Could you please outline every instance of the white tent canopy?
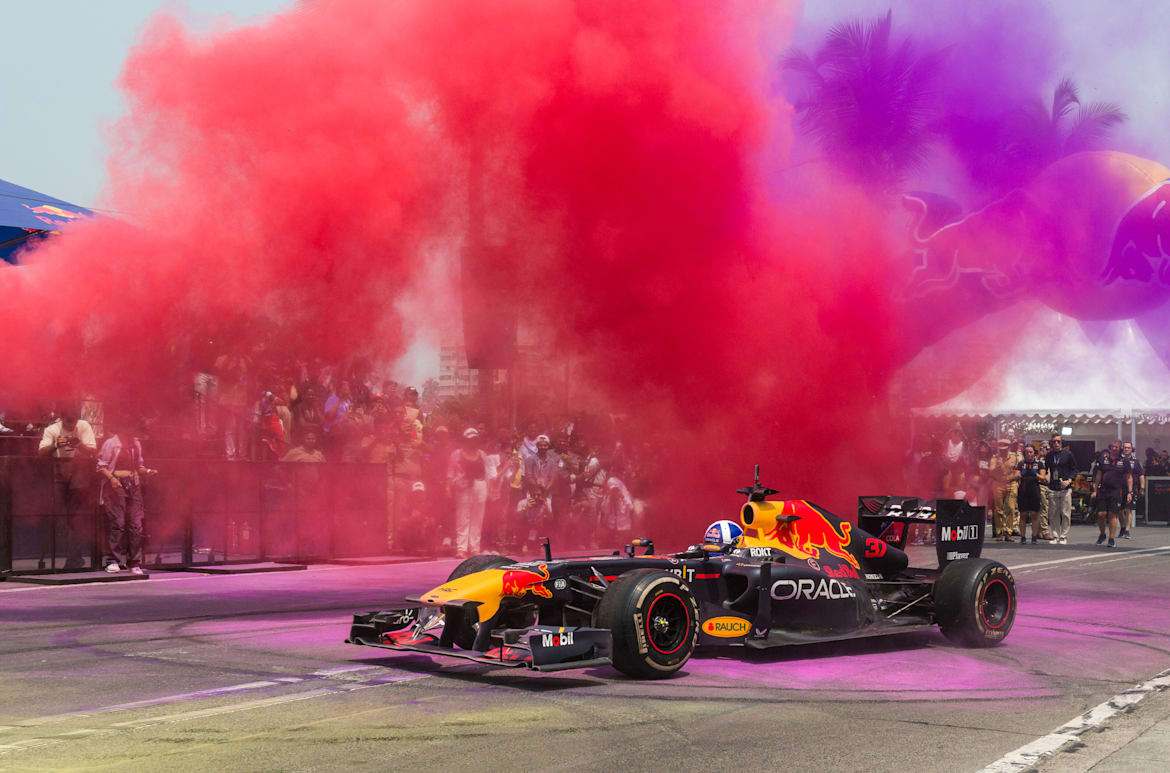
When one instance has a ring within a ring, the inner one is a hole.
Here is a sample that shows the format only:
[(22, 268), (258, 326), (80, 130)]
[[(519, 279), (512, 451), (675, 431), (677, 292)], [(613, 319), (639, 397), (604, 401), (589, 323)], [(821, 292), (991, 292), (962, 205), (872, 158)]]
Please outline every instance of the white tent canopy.
[[(1170, 423), (1170, 372), (1132, 319), (1105, 324), (1097, 343), (1090, 340), (1077, 320), (1044, 307), (1034, 315), (1004, 355), (986, 374), (960, 394), (920, 412), (937, 416), (982, 416), (1061, 417), (1073, 421), (1102, 423), (1134, 420), (1140, 423)], [(935, 346), (947, 346), (946, 338)]]

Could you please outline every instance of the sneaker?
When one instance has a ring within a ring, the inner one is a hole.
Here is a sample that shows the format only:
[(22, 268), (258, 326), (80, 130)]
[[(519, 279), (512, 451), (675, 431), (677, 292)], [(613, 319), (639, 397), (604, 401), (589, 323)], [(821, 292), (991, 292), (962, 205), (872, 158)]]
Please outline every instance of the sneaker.
[(1034, 536), (1032, 537), (1031, 538), (1031, 544), (1034, 545), (1038, 544), (1038, 537)]
[(1063, 544), (1061, 545), (1067, 544), (1067, 537), (1061, 537), (1059, 540), (1059, 544)]
[(1097, 545), (1102, 545), (1106, 541), (1107, 537), (1106, 533), (1101, 533), (1098, 538), (1096, 542)]
[(1119, 535), (1120, 538), (1131, 539), (1131, 535), (1128, 529), (1122, 529)]
[(1115, 547), (1115, 542), (1114, 538), (1109, 538), (1108, 541), (1108, 547), (1111, 548)]
[(140, 575), (138, 576), (144, 575), (143, 569), (139, 566), (135, 566), (130, 569), (130, 573), (134, 575)]
[(108, 573), (116, 573), (122, 570), (120, 566), (117, 562), (112, 562), (105, 567), (105, 571)]

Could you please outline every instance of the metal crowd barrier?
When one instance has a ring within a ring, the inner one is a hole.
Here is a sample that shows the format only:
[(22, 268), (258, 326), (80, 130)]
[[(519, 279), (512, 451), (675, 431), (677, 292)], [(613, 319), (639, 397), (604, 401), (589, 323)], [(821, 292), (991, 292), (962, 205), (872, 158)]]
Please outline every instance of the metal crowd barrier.
[[(394, 501), (386, 465), (358, 463), (297, 463), (151, 459), (151, 465), (161, 472), (144, 483), (144, 566), (162, 568), (265, 561), (315, 561), (386, 554), (388, 533), (392, 533)], [(106, 548), (105, 522), (98, 506), (97, 475), (85, 490), (80, 515), (70, 518), (54, 480), (53, 461), (27, 457), (0, 457), (0, 571), (15, 574), (59, 571), (100, 569)]]

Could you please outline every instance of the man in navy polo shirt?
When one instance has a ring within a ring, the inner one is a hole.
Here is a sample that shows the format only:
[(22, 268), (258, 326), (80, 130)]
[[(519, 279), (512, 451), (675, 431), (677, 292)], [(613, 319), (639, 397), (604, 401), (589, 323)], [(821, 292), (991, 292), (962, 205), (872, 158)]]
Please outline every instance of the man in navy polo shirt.
[[(1108, 547), (1114, 547), (1118, 526), (1118, 519), (1121, 508), (1132, 501), (1133, 476), (1130, 462), (1121, 456), (1121, 441), (1115, 440), (1110, 443), (1108, 452), (1099, 460), (1094, 478), (1095, 490), (1093, 496), (1100, 534), (1097, 540), (1098, 546), (1108, 538)], [(1108, 518), (1108, 536), (1106, 532), (1106, 522)]]
[(1122, 457), (1130, 466), (1130, 473), (1132, 477), (1132, 497), (1128, 503), (1123, 503), (1120, 515), (1120, 528), (1119, 537), (1129, 539), (1131, 538), (1130, 527), (1135, 519), (1134, 515), (1139, 495), (1144, 491), (1144, 470), (1133, 451), (1133, 444), (1127, 441), (1122, 443)]

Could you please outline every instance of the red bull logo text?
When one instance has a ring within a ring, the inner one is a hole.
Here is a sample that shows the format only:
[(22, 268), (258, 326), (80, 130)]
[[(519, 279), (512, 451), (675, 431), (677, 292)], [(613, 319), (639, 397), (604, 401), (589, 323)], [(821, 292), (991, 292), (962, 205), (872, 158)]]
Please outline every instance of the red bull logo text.
[[(821, 558), (820, 548), (846, 561), (854, 568), (859, 568), (859, 562), (847, 549), (851, 541), (851, 524), (842, 522), (839, 531), (825, 516), (804, 502), (785, 502), (781, 518), (777, 519), (776, 526), (765, 534), (765, 538), (815, 558)], [(791, 520), (784, 520), (783, 515), (788, 515)]]
[(552, 598), (552, 592), (542, 584), (549, 579), (547, 564), (540, 564), (535, 572), (525, 569), (502, 569), (502, 586), (501, 595), (519, 598), (528, 593), (546, 598)]
[(38, 220), (50, 225), (63, 225), (72, 220), (80, 219), (86, 217), (82, 214), (51, 205), (46, 205), (30, 206), (26, 204), (21, 205), (30, 210)]

